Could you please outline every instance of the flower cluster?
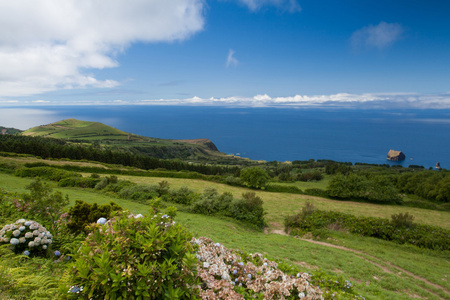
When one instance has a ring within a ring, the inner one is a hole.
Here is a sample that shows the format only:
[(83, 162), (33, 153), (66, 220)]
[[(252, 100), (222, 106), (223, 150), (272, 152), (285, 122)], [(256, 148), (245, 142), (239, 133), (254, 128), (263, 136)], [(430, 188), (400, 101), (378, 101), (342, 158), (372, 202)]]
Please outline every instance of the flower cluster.
[(288, 275), (278, 269), (277, 263), (268, 260), (258, 253), (251, 255), (252, 261), (244, 262), (241, 256), (235, 251), (230, 251), (222, 245), (204, 237), (194, 238), (192, 242), (198, 245), (199, 249), (196, 256), (199, 260), (198, 267), (198, 275), (204, 283), (201, 286), (200, 294), (203, 299), (245, 299), (242, 295), (242, 290), (247, 294), (263, 296), (266, 299), (283, 299), (287, 298), (306, 299), (323, 299), (322, 293), (318, 287), (310, 285), (310, 276), (306, 273), (300, 273), (295, 276)]
[(4, 226), (0, 231), (0, 244), (4, 243), (8, 243), (14, 246), (15, 252), (21, 252), (26, 249), (26, 253), (31, 253), (27, 250), (38, 252), (36, 251), (46, 250), (48, 246), (52, 243), (52, 234), (44, 227), (38, 223), (32, 220), (19, 219), (15, 223)]

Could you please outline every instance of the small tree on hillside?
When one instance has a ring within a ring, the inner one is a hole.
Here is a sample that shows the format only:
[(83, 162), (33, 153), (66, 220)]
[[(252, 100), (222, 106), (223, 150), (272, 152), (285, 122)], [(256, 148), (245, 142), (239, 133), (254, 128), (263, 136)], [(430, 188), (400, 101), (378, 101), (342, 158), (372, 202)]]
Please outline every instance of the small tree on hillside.
[(240, 176), (240, 177), (244, 184), (251, 188), (255, 188), (260, 189), (265, 187), (269, 178), (269, 176), (265, 170), (258, 167), (249, 167), (251, 168), (246, 168), (241, 171)]
[(23, 194), (23, 199), (29, 209), (30, 213), (48, 220), (51, 221), (52, 226), (58, 217), (62, 212), (63, 208), (69, 204), (69, 199), (67, 195), (63, 197), (62, 193), (58, 191), (52, 193), (52, 188), (48, 184), (42, 183), (41, 179), (38, 177), (30, 184), (25, 188), (31, 191), (29, 194)]

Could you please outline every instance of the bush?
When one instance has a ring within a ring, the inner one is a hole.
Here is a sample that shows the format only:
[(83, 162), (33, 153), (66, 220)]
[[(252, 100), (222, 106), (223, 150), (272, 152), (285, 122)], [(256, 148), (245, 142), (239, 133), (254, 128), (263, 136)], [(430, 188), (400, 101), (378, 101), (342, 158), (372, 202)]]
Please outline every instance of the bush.
[(95, 188), (98, 183), (101, 182), (101, 178), (89, 177), (65, 177), (67, 178), (63, 178), (58, 182), (58, 186), (63, 187), (72, 187), (91, 188)]
[(73, 287), (65, 286), (69, 291), (69, 298), (73, 291), (78, 292), (77, 296), (88, 299), (187, 299), (194, 298), (198, 292), (194, 287), (197, 283), (196, 274), (196, 268), (195, 246), (189, 242), (192, 238), (191, 234), (179, 225), (174, 223), (168, 216), (159, 214), (154, 217), (134, 218), (118, 217), (103, 225), (94, 224), (92, 233), (85, 240), (75, 257), (75, 261), (69, 268), (67, 273), (71, 274), (70, 283)]
[(228, 210), (227, 215), (241, 221), (251, 224), (256, 227), (260, 229), (266, 226), (264, 218), (265, 213), (263, 207), (263, 203), (262, 199), (253, 192), (242, 193), (242, 199), (238, 199), (231, 202)]
[(197, 194), (195, 192), (184, 186), (182, 187), (181, 187), (177, 190), (172, 190), (163, 198), (167, 201), (169, 201), (181, 204), (188, 205), (192, 204), (196, 199), (197, 198)]
[(16, 254), (30, 255), (35, 256), (40, 255), (45, 257), (48, 247), (51, 245), (53, 236), (47, 229), (40, 224), (32, 220), (19, 219), (15, 223), (6, 225), (0, 230), (0, 244), (10, 244)]
[[(412, 227), (401, 226), (397, 227), (388, 219), (383, 218), (365, 217), (356, 217), (352, 215), (339, 212), (315, 210), (310, 214), (305, 216), (301, 213), (285, 217), (285, 231), (290, 231), (292, 235), (302, 234), (308, 232), (314, 232), (321, 229), (330, 228), (330, 225), (339, 224), (340, 228), (347, 230), (351, 233), (366, 236), (373, 237), (402, 244), (406, 243), (425, 248), (440, 250), (450, 250), (450, 231), (436, 226), (416, 224)], [(400, 220), (410, 222), (412, 216), (407, 214), (402, 214), (402, 217), (396, 217)]]
[(409, 228), (413, 226), (413, 224), (414, 216), (409, 214), (407, 211), (406, 213), (402, 213), (394, 214), (391, 216), (391, 222), (394, 227), (399, 228), (404, 227)]
[(87, 232), (86, 226), (97, 221), (100, 217), (109, 218), (112, 216), (113, 212), (121, 211), (122, 209), (120, 206), (113, 202), (108, 205), (98, 205), (97, 203), (91, 204), (85, 202), (80, 200), (76, 200), (75, 206), (71, 207), (68, 213), (70, 218), (68, 224), (67, 222), (67, 227), (71, 233), (76, 234), (80, 233)]
[(131, 186), (123, 188), (119, 193), (119, 196), (122, 198), (132, 200), (139, 203), (148, 203), (148, 200), (155, 199), (153, 198), (159, 197), (158, 186), (153, 185), (145, 186), (141, 185), (137, 185), (135, 186)]
[(251, 168), (246, 168), (240, 171), (240, 178), (244, 184), (251, 188), (261, 189), (265, 187), (269, 178), (269, 176), (265, 170), (258, 167), (249, 167)]

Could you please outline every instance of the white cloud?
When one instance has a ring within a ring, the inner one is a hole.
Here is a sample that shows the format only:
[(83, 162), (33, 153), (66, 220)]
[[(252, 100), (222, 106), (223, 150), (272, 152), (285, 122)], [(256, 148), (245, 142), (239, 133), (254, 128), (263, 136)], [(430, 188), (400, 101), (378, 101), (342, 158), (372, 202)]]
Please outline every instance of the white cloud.
[(100, 69), (118, 66), (115, 56), (126, 49), (132, 42), (154, 42), (183, 40), (202, 29), (204, 24), (203, 14), (204, 0), (172, 0), (168, 1), (152, 0), (135, 0), (131, 1), (119, 0), (110, 1), (96, 0), (66, 0), (62, 1), (48, 0), (33, 1), (23, 0), (1, 1), (0, 9), (0, 96), (25, 96), (60, 89), (90, 87), (112, 87), (120, 84), (113, 80), (100, 80), (87, 73), (87, 69)]
[(252, 11), (256, 11), (260, 9), (265, 6), (274, 6), (280, 9), (286, 10), (292, 13), (301, 11), (301, 8), (297, 1), (298, 0), (239, 0), (239, 1), (247, 6)]
[(227, 68), (231, 66), (237, 66), (239, 63), (239, 61), (234, 57), (235, 51), (231, 49), (230, 48), (228, 54), (227, 58), (226, 65)]
[(392, 23), (380, 22), (377, 26), (370, 25), (356, 31), (352, 35), (350, 40), (352, 44), (355, 49), (368, 48), (373, 48), (382, 49), (386, 48), (390, 46), (400, 39), (405, 29), (400, 24), (396, 23)]
[(298, 95), (283, 97), (271, 97), (266, 94), (259, 94), (253, 97), (240, 97), (236, 96), (232, 97), (217, 98), (213, 97), (207, 98), (195, 97), (184, 99), (166, 99), (150, 100), (124, 101), (120, 104), (137, 105), (183, 105), (206, 106), (224, 106), (247, 107), (266, 107), (321, 108), (361, 108), (396, 109), (403, 108), (426, 109), (450, 109), (450, 93), (438, 94), (389, 93), (369, 94), (357, 94), (340, 93), (329, 95)]

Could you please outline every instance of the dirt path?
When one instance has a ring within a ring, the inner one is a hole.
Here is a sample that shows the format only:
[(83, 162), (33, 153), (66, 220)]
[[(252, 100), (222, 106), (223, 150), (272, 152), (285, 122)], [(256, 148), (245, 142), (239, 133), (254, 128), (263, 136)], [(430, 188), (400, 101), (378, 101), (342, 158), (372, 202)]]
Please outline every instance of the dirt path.
[[(383, 272), (392, 274), (399, 277), (398, 271), (424, 283), (437, 289), (441, 290), (445, 293), (450, 296), (450, 291), (444, 287), (434, 283), (409, 271), (395, 265), (387, 261), (384, 261), (378, 258), (371, 255), (358, 250), (353, 249), (342, 246), (332, 244), (313, 240), (309, 239), (297, 238), (303, 241), (324, 246), (342, 250), (354, 253), (360, 258), (378, 267), (383, 270)], [(284, 230), (274, 229), (269, 232), (273, 234), (287, 235)], [(445, 299), (440, 296), (434, 292), (428, 289), (421, 287), (426, 291), (441, 299)], [(391, 269), (397, 270), (394, 273)]]

